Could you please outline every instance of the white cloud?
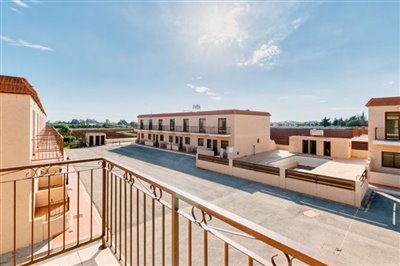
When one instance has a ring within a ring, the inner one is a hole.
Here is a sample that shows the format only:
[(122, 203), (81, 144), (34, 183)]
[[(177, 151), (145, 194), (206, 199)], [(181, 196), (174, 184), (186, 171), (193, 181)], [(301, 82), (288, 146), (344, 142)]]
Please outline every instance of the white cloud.
[(25, 3), (21, 0), (12, 0), (12, 2), (19, 6), (24, 8), (28, 8), (29, 6), (29, 5)]
[(257, 49), (252, 52), (252, 54), (251, 58), (243, 62), (239, 62), (238, 65), (241, 66), (253, 65), (266, 66), (272, 66), (274, 63), (277, 57), (282, 53), (280, 48), (276, 45), (275, 45), (270, 42), (266, 44), (263, 44)]
[(277, 58), (282, 53), (281, 44), (286, 38), (302, 27), (309, 17), (314, 8), (320, 4), (316, 2), (310, 2), (306, 3), (293, 1), (275, 3), (275, 1), (258, 3), (258, 1), (243, 3), (235, 3), (216, 1), (212, 2), (183, 5), (172, 10), (165, 11), (168, 22), (174, 27), (173, 34), (180, 35), (175, 39), (186, 44), (187, 52), (197, 63), (203, 60), (209, 65), (211, 61), (215, 66), (228, 65), (248, 66), (255, 65), (269, 68), (274, 65)]
[(10, 45), (25, 47), (29, 48), (36, 49), (43, 51), (54, 51), (52, 48), (37, 44), (31, 43), (27, 41), (23, 40), (15, 40), (7, 36), (4, 36), (0, 35), (0, 41), (3, 41)]
[(18, 14), (21, 15), (23, 14), (21, 11), (13, 7), (9, 7), (9, 9)]
[(205, 86), (199, 86), (192, 84), (188, 83), (187, 86), (188, 87), (194, 90), (196, 93), (205, 95), (210, 97), (211, 100), (219, 101), (223, 98), (221, 97), (220, 97), (218, 93), (214, 92), (209, 88)]
[(394, 84), (394, 82), (395, 81), (391, 80), (386, 82), (382, 85), (386, 86), (390, 86)]

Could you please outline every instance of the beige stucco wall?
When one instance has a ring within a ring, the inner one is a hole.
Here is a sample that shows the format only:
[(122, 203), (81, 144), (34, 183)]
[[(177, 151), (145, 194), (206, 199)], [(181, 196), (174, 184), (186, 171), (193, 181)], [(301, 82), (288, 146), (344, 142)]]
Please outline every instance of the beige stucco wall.
[[(233, 167), (233, 160), (229, 160), (229, 165), (225, 165), (196, 159), (196, 166), (199, 168), (205, 169), (257, 182), (294, 191), (304, 194), (338, 202), (344, 204), (360, 207), (368, 188), (368, 179), (362, 185), (359, 180), (355, 180), (355, 190), (348, 190), (331, 186), (304, 181), (285, 177), (285, 168), (297, 165), (294, 156), (281, 160), (285, 162), (282, 165), (277, 163), (273, 166), (281, 168), (279, 176), (269, 174), (235, 167)], [(309, 157), (311, 158), (303, 158), (305, 162), (301, 162), (302, 165), (316, 165), (321, 163), (319, 159)]]
[(344, 138), (330, 138), (324, 137), (302, 136), (289, 136), (289, 151), (295, 153), (302, 153), (302, 140), (312, 140), (316, 141), (317, 147), (317, 153), (316, 155), (320, 156), (324, 156), (324, 142), (327, 141), (331, 142), (331, 157), (336, 158), (344, 158), (346, 159), (351, 157), (351, 140)]
[[(153, 125), (153, 130), (138, 130), (141, 140), (148, 141), (149, 139), (149, 134), (164, 135), (164, 143), (169, 143), (169, 136), (173, 136), (173, 143), (175, 143), (175, 136), (183, 137), (183, 147), (188, 146), (196, 148), (198, 147), (198, 139), (200, 138), (204, 139), (204, 144), (203, 148), (206, 148), (207, 143), (207, 139), (217, 140), (217, 149), (221, 150), (221, 141), (224, 140), (229, 142), (229, 146), (234, 148), (233, 153), (228, 155), (231, 158), (239, 157), (256, 153), (272, 150), (276, 148), (276, 146), (274, 142), (270, 140), (270, 116), (242, 115), (234, 114), (236, 115), (208, 115), (204, 116), (172, 117), (152, 117)], [(205, 127), (218, 127), (218, 118), (226, 118), (227, 122), (227, 127), (231, 132), (225, 135), (181, 132), (175, 131), (174, 132), (166, 131), (161, 132), (157, 130), (158, 128), (158, 120), (163, 119), (163, 125), (169, 126), (170, 119), (175, 119), (175, 127), (179, 126), (183, 126), (183, 119), (189, 119), (189, 127), (193, 126), (198, 127), (200, 118), (206, 118)], [(143, 125), (148, 125), (149, 121), (149, 118), (143, 118)], [(190, 137), (190, 145), (185, 145), (185, 137)], [(142, 139), (141, 133), (143, 133), (143, 137)]]
[(368, 157), (370, 161), (370, 167), (372, 171), (391, 174), (400, 175), (400, 169), (384, 167), (382, 167), (382, 153), (383, 151), (400, 153), (400, 141), (384, 141), (384, 143), (377, 144), (376, 141), (374, 145), (375, 133), (375, 128), (385, 128), (385, 112), (400, 112), (400, 106), (375, 106), (368, 108), (368, 146), (369, 148), (368, 153)]
[[(44, 129), (46, 121), (45, 114), (41, 111), (36, 103), (31, 96), (27, 95), (0, 93), (0, 168), (14, 167), (31, 164), (33, 149), (33, 139)], [(30, 242), (31, 222), (32, 180), (16, 182), (16, 222), (18, 233), (17, 248), (27, 246)], [(13, 246), (13, 230), (14, 192), (13, 183), (0, 183), (0, 254), (11, 250)], [(26, 178), (26, 172), (20, 172), (1, 176), (0, 181), (3, 182), (10, 180), (18, 180)], [(34, 185), (34, 191), (37, 191), (37, 181)]]

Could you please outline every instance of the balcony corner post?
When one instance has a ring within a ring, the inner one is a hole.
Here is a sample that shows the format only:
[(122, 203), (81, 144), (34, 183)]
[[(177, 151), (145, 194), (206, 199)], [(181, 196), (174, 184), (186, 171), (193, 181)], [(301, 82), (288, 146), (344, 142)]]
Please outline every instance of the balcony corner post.
[(106, 227), (105, 221), (106, 221), (106, 197), (106, 162), (103, 158), (102, 163), (102, 243), (99, 247), (99, 250), (105, 249), (106, 247), (105, 235)]
[(171, 250), (172, 252), (171, 256), (172, 260), (172, 265), (179, 265), (179, 216), (178, 212), (179, 208), (179, 199), (174, 195), (172, 195), (171, 200), (171, 216), (172, 214), (171, 220), (172, 228), (171, 232), (172, 246)]

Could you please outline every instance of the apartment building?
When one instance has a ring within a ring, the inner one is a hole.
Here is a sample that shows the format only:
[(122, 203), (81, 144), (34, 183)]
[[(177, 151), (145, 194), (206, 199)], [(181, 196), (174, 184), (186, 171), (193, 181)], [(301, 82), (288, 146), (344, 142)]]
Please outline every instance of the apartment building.
[(142, 114), (138, 116), (139, 125), (138, 134), (138, 139), (139, 143), (150, 146), (154, 146), (174, 150), (210, 155), (233, 158), (254, 154), (274, 149), (276, 145), (270, 139), (270, 114), (266, 112), (233, 109), (231, 110), (224, 110), (170, 113), (148, 114)]
[(368, 155), (370, 162), (370, 178), (371, 182), (396, 187), (400, 187), (400, 97), (386, 97), (384, 98), (373, 98), (368, 101), (366, 105), (368, 108), (368, 115), (369, 119), (368, 128), (369, 133), (368, 138)]
[[(14, 168), (19, 166), (36, 164), (42, 162), (51, 162), (63, 160), (63, 150), (61, 136), (53, 129), (46, 126), (46, 113), (37, 93), (33, 87), (25, 78), (8, 76), (0, 76), (0, 169)], [(35, 228), (37, 232), (32, 242), (37, 243), (46, 238), (48, 216), (42, 215), (44, 210), (53, 207), (48, 204), (48, 199), (53, 203), (58, 202), (61, 194), (59, 187), (63, 185), (63, 177), (57, 174), (58, 168), (48, 168), (48, 173), (52, 172), (54, 177), (49, 185), (46, 179), (33, 178), (29, 181), (24, 181), (27, 177), (39, 174), (42, 170), (4, 174), (0, 174), (0, 255), (13, 249), (13, 228), (17, 228), (21, 231), (15, 244), (18, 248), (28, 246), (31, 242), (31, 229)], [(52, 234), (60, 231), (56, 227), (50, 227)], [(11, 213), (15, 210), (17, 219), (14, 221)], [(36, 218), (32, 222), (32, 216)]]

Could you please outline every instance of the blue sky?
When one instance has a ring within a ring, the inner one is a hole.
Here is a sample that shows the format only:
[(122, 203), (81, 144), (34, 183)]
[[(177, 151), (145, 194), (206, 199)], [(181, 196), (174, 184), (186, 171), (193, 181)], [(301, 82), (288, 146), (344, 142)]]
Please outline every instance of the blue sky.
[(37, 89), (50, 120), (69, 120), (73, 118), (88, 118), (133, 121), (139, 113), (171, 112), (191, 110), (193, 104), (199, 104), (202, 110), (237, 108), (270, 111), (272, 121), (295, 120), (319, 120), (323, 117), (346, 117), (364, 111), (366, 102), (370, 97), (399, 96), (399, 19), (400, 7), (398, 1), (298, 1), (244, 2), (144, 1), (72, 1), (15, 0), (1, 2), (1, 74), (26, 77)]

